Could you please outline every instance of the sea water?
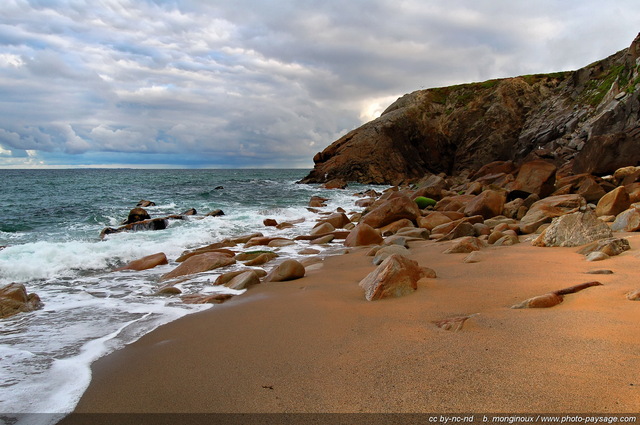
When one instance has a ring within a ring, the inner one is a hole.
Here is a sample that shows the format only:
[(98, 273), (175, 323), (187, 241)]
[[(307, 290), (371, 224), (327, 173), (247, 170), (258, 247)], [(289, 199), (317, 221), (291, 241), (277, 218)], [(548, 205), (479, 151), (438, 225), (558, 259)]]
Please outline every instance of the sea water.
[[(71, 412), (91, 380), (90, 364), (99, 358), (136, 340), (159, 326), (191, 313), (215, 306), (183, 304), (179, 297), (161, 297), (153, 295), (159, 286), (158, 277), (176, 267), (175, 260), (182, 252), (231, 237), (260, 232), (267, 236), (291, 237), (309, 232), (319, 216), (306, 208), (312, 195), (330, 198), (324, 211), (334, 211), (339, 206), (353, 210), (355, 192), (366, 188), (360, 187), (330, 191), (311, 185), (295, 184), (307, 170), (180, 170), (74, 169), (70, 170), (0, 170), (0, 252), (0, 287), (13, 282), (24, 283), (28, 291), (39, 295), (44, 304), (42, 309), (0, 320), (0, 422), (14, 423), (11, 415), (29, 413), (62, 413)], [(117, 233), (100, 240), (99, 235), (104, 227), (118, 227), (139, 200), (151, 200), (157, 205), (145, 208), (152, 218), (178, 214), (194, 207), (198, 214), (182, 220), (171, 220), (166, 230)], [(184, 294), (243, 293), (210, 284), (221, 272), (238, 269), (239, 265), (198, 275), (177, 286)], [(112, 271), (126, 262), (163, 251), (171, 264), (144, 271)], [(265, 218), (275, 218), (278, 222), (305, 219), (293, 228), (282, 230), (262, 225)], [(276, 249), (281, 258), (296, 257), (307, 242), (299, 242), (295, 245)], [(205, 217), (206, 212), (222, 209), (225, 216)]]

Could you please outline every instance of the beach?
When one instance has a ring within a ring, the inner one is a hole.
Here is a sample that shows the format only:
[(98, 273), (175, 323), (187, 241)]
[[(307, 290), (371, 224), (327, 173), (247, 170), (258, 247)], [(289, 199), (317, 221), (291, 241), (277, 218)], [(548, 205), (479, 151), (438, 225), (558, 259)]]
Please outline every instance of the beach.
[[(263, 283), (223, 304), (164, 325), (129, 345), (93, 363), (91, 384), (65, 424), (90, 413), (378, 413), (463, 412), (627, 413), (640, 411), (640, 381), (636, 375), (640, 345), (636, 328), (640, 318), (639, 303), (628, 300), (625, 294), (640, 287), (636, 274), (640, 245), (637, 234), (625, 233), (632, 250), (602, 262), (588, 262), (573, 248), (532, 246), (523, 235), (519, 245), (482, 248), (478, 263), (463, 263), (466, 254), (443, 254), (451, 242), (418, 241), (410, 243), (411, 258), (437, 272), (437, 279), (420, 279), (417, 291), (401, 298), (366, 301), (358, 282), (375, 269), (365, 247), (352, 249), (350, 253), (326, 258), (322, 263), (308, 268), (305, 278), (292, 281)], [(551, 308), (513, 309), (509, 307), (531, 297), (589, 281), (603, 284), (564, 297), (564, 302)], [(433, 322), (470, 315), (459, 331), (441, 329)], [(613, 274), (595, 276), (587, 271), (609, 269)]]

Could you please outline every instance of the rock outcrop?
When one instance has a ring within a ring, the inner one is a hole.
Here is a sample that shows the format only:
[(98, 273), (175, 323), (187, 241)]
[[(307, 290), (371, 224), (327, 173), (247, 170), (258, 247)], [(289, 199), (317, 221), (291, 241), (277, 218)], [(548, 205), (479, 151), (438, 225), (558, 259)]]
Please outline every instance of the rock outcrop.
[[(628, 48), (576, 71), (531, 75), (417, 91), (403, 96), (387, 108), (380, 117), (346, 134), (314, 157), (315, 167), (302, 183), (324, 183), (334, 179), (367, 183), (392, 184), (420, 179), (429, 173), (456, 175), (464, 170), (475, 171), (494, 161), (512, 161), (518, 165), (526, 161), (544, 159), (561, 169), (567, 169), (577, 173), (610, 174), (619, 168), (640, 162), (640, 69), (637, 53), (640, 49), (640, 34)], [(541, 191), (547, 190), (554, 182), (542, 181)], [(511, 173), (512, 170), (495, 172)]]
[(43, 304), (38, 295), (33, 293), (28, 294), (24, 285), (15, 283), (12, 283), (1, 288), (0, 289), (0, 319), (3, 318), (9, 317), (22, 312), (30, 312), (42, 308)]

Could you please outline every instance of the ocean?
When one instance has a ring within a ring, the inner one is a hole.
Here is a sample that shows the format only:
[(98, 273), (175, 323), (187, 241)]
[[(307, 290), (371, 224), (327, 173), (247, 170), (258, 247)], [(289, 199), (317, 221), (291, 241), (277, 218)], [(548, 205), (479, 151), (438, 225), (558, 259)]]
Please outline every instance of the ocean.
[[(0, 423), (25, 423), (34, 419), (20, 414), (37, 413), (63, 414), (72, 411), (91, 380), (90, 365), (99, 358), (132, 342), (161, 325), (215, 305), (184, 305), (178, 297), (161, 297), (152, 295), (159, 286), (158, 277), (176, 267), (175, 259), (184, 251), (232, 237), (258, 232), (292, 238), (310, 231), (319, 216), (306, 208), (313, 194), (330, 198), (323, 211), (332, 212), (338, 207), (355, 212), (353, 193), (374, 187), (352, 186), (345, 190), (327, 190), (315, 185), (296, 184), (309, 170), (151, 170), (129, 169), (69, 169), (65, 170), (0, 170), (0, 248), (0, 287), (13, 282), (24, 283), (29, 293), (38, 293), (45, 307), (35, 312), (19, 314), (0, 321)], [(183, 220), (172, 220), (166, 230), (117, 233), (100, 240), (101, 229), (119, 226), (138, 201), (145, 199), (157, 205), (145, 208), (152, 218), (176, 214), (195, 208), (198, 214)], [(210, 284), (219, 274), (243, 266), (239, 264), (202, 274), (176, 286), (186, 294), (243, 293)], [(171, 263), (146, 271), (111, 271), (129, 261), (163, 251)], [(278, 222), (306, 219), (292, 228), (281, 230), (263, 225), (264, 218), (275, 218)], [(281, 258), (295, 258), (307, 242), (299, 242), (291, 246), (275, 249)], [(222, 209), (225, 216), (205, 217), (206, 212)], [(327, 256), (337, 248), (314, 246)], [(54, 422), (55, 415), (36, 415), (42, 421)]]

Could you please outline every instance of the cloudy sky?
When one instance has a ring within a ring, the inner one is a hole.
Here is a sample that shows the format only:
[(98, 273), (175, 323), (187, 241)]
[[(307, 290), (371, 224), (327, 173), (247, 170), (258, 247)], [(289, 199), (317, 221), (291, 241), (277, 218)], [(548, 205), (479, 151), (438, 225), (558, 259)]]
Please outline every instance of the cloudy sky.
[(243, 167), (312, 167), (312, 156), (348, 131), (372, 119), (400, 95), (419, 89), (526, 74), (576, 69), (627, 47), (640, 31), (640, 1), (578, 0), (484, 0), (168, 0), (0, 0), (0, 168), (81, 166), (180, 167), (238, 168)]

